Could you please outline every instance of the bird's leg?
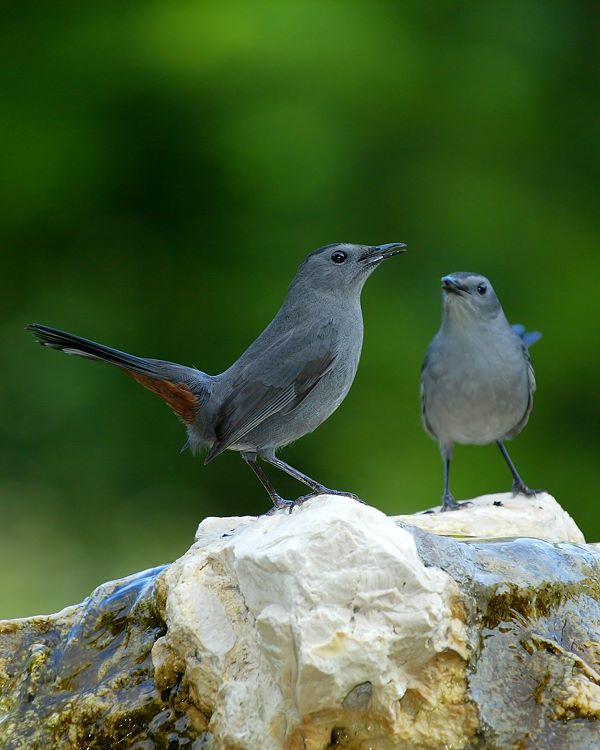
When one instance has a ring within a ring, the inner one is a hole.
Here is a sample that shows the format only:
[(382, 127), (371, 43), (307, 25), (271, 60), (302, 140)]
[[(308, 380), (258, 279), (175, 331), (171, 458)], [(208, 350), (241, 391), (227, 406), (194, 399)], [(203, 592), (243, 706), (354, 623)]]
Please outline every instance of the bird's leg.
[(271, 514), (276, 510), (288, 507), (290, 514), (295, 504), (295, 501), (287, 500), (283, 498), (277, 493), (266, 474), (256, 460), (256, 454), (242, 451), (241, 455), (243, 459), (249, 466), (255, 474), (269, 495), (273, 504), (273, 508), (266, 514)]
[(512, 488), (513, 496), (520, 494), (531, 497), (536, 495), (536, 491), (529, 488), (523, 481), (510, 457), (506, 448), (502, 440), (498, 440), (497, 444), (510, 470), (513, 477), (513, 483)]
[(274, 453), (261, 454), (261, 458), (270, 464), (281, 470), (307, 486), (313, 491), (312, 495), (303, 496), (295, 502), (303, 502), (310, 497), (315, 495), (324, 494), (347, 496), (352, 498), (364, 504), (364, 502), (353, 493), (330, 489), (319, 483), (275, 456)]
[(467, 501), (463, 502), (457, 502), (452, 494), (450, 490), (450, 464), (452, 456), (452, 444), (444, 444), (440, 443), (440, 448), (444, 465), (444, 490), (442, 500), (442, 505), (441, 512), (456, 510), (471, 505), (471, 503)]
[(460, 505), (454, 498), (450, 490), (449, 484), (450, 474), (450, 464), (451, 458), (447, 454), (444, 458), (444, 489), (442, 501), (442, 512), (459, 509)]

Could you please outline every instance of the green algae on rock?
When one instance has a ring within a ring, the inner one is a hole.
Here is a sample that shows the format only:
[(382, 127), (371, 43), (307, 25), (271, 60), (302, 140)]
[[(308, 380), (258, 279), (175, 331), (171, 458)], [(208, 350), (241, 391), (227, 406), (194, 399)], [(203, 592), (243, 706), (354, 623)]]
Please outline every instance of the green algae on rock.
[(155, 580), (163, 568), (159, 567), (115, 582), (102, 585), (83, 603), (47, 617), (36, 617), (0, 623), (0, 747), (4, 750), (92, 750), (117, 747), (164, 748), (191, 747), (189, 742), (199, 734), (191, 728), (188, 713), (175, 709), (173, 696), (169, 690), (159, 692), (154, 683), (151, 650), (156, 638), (165, 632), (165, 625), (157, 611), (155, 599)]
[[(195, 545), (177, 562), (100, 586), (86, 601), (54, 615), (0, 622), (0, 750), (309, 750), (440, 750), (594, 750), (600, 747), (600, 545), (545, 542), (534, 538), (459, 541), (403, 524), (401, 529), (380, 512), (344, 498), (317, 498), (291, 515), (284, 513), (268, 518), (208, 519), (201, 525)], [(271, 710), (264, 732), (256, 731)]]
[(600, 584), (600, 551), (597, 545), (552, 544), (532, 538), (473, 543), (462, 543), (447, 539), (434, 542), (429, 534), (414, 530), (421, 556), (429, 564), (441, 567), (461, 582), (461, 589), (470, 608), (473, 652), (468, 693), (477, 706), (486, 742), (480, 747), (504, 750), (593, 750), (600, 747)]

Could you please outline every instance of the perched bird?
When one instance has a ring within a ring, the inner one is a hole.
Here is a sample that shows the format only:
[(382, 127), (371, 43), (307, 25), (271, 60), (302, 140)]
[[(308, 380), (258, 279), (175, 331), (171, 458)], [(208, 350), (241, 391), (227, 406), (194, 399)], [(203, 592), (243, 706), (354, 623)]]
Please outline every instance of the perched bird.
[(35, 324), (27, 326), (44, 346), (115, 365), (162, 398), (187, 427), (188, 439), (186, 445), (193, 453), (207, 448), (206, 464), (225, 450), (238, 451), (268, 492), (275, 508), (292, 507), (305, 499), (285, 500), (277, 493), (257, 459), (261, 459), (292, 476), (309, 487), (313, 494), (350, 494), (329, 489), (278, 458), (276, 450), (311, 432), (332, 414), (348, 393), (356, 373), (362, 348), (363, 328), (360, 295), (366, 279), (385, 260), (404, 251), (403, 242), (371, 246), (341, 243), (325, 246), (310, 254), (301, 265), (276, 316), (239, 359), (220, 375), (209, 375), (196, 369), (161, 360), (141, 358), (47, 326)]
[(429, 345), (421, 372), (421, 402), (424, 427), (430, 436), (438, 441), (444, 464), (443, 510), (457, 509), (459, 505), (452, 496), (449, 485), (450, 462), (454, 443), (481, 445), (496, 442), (513, 476), (513, 494), (535, 495), (523, 482), (504, 445), (504, 440), (515, 437), (527, 423), (531, 411), (536, 384), (533, 367), (526, 347), (541, 337), (539, 332), (527, 333), (522, 325), (510, 326), (489, 280), (478, 274), (461, 272), (442, 277), (443, 311), (441, 328)]

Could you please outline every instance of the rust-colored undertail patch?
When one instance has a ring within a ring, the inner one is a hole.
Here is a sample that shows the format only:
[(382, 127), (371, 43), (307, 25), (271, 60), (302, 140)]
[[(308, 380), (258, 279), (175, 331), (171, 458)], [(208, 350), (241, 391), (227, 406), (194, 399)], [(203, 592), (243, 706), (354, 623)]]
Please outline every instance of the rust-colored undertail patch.
[(175, 383), (170, 381), (149, 377), (125, 368), (120, 368), (139, 383), (159, 396), (166, 402), (175, 413), (179, 417), (186, 423), (190, 424), (194, 422), (199, 409), (199, 404), (197, 396), (185, 385), (181, 383)]

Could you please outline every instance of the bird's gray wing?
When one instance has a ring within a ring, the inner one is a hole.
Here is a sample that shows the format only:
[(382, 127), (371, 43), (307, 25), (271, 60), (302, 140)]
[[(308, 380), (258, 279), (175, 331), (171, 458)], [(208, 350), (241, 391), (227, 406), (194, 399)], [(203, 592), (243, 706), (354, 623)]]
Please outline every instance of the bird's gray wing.
[(426, 373), (429, 362), (429, 352), (427, 352), (421, 368), (420, 392), (421, 408), (421, 412), (423, 424), (426, 431), (433, 439), (437, 440), (437, 437), (427, 418), (426, 397), (426, 388), (425, 383)]
[(233, 382), (231, 392), (220, 407), (215, 423), (215, 442), (206, 457), (205, 463), (229, 447), (243, 441), (244, 437), (259, 425), (278, 413), (287, 414), (298, 406), (333, 366), (337, 355), (335, 347), (336, 330), (331, 320), (316, 329), (302, 334), (294, 331), (287, 334), (273, 344), (239, 373)]
[(526, 425), (533, 406), (533, 399), (536, 389), (536, 382), (534, 368), (526, 345), (523, 343), (522, 348), (527, 367), (528, 386), (529, 388), (527, 405), (524, 413), (519, 421), (506, 437), (510, 439), (516, 436), (523, 428)]

